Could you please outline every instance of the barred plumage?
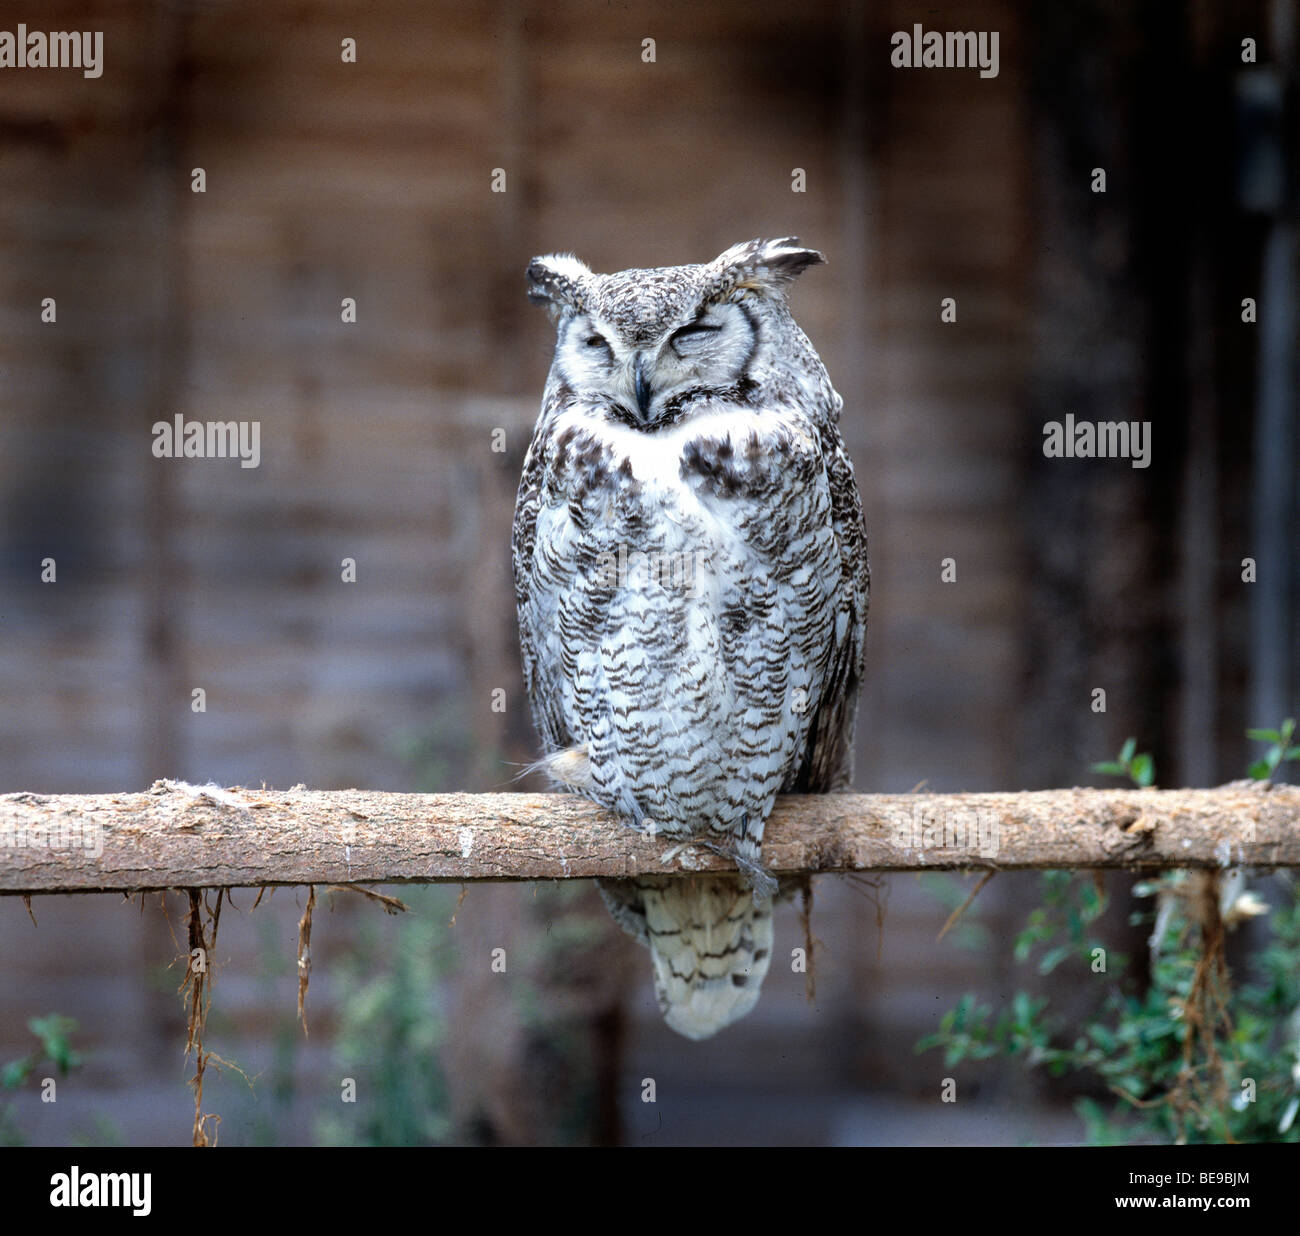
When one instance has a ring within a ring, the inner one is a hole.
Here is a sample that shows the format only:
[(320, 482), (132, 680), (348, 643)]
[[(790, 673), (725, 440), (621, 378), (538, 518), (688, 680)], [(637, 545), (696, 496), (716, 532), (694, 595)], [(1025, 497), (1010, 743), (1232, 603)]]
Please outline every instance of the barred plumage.
[(602, 881), (600, 889), (618, 922), (651, 948), (659, 1001), (669, 1025), (692, 1038), (706, 1037), (751, 1009), (771, 958), (774, 881), (761, 865), (762, 830), (778, 792), (838, 789), (849, 781), (868, 596), (866, 540), (854, 475), (837, 427), (842, 402), (785, 302), (785, 285), (822, 256), (790, 239), (737, 244), (709, 264), (595, 274), (572, 256), (537, 257), (529, 267), (530, 296), (549, 305), (557, 321), (558, 343), (517, 498), (513, 553), (525, 681), (553, 780), (615, 811), (629, 826), (734, 855), (742, 875)]

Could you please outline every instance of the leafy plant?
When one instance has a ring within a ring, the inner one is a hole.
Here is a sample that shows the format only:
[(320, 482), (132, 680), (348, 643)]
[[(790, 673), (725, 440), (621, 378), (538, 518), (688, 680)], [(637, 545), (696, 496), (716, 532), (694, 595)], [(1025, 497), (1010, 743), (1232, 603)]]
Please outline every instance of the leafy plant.
[(1282, 722), (1280, 730), (1260, 729), (1250, 729), (1245, 732), (1250, 740), (1272, 744), (1264, 756), (1252, 764), (1248, 771), (1251, 778), (1257, 780), (1272, 781), (1281, 763), (1300, 760), (1300, 745), (1292, 745), (1297, 724), (1292, 717)]
[[(1022, 990), (998, 1013), (967, 994), (942, 1019), (938, 1031), (915, 1045), (918, 1052), (942, 1048), (946, 1066), (996, 1057), (1013, 1058), (1056, 1077), (1081, 1073), (1112, 1098), (1086, 1097), (1075, 1103), (1089, 1143), (1110, 1144), (1157, 1139), (1181, 1142), (1300, 1141), (1300, 903), (1292, 876), (1277, 875), (1272, 908), (1246, 888), (1242, 874), (1172, 871), (1137, 884), (1132, 891), (1148, 904), (1129, 916), (1129, 924), (1150, 926), (1148, 975), (1133, 975), (1127, 958), (1107, 950), (1098, 932), (1109, 905), (1099, 883), (1088, 877), (1057, 871), (1043, 874), (1043, 897), (1014, 941), (1015, 959), (1045, 975), (1068, 963), (1084, 974), (1107, 975), (1093, 1008), (1074, 1026), (1051, 1010), (1049, 997)], [(1232, 985), (1224, 956), (1224, 931), (1270, 909), (1268, 943), (1251, 957), (1247, 981)], [(1116, 760), (1093, 766), (1095, 772), (1127, 776), (1139, 787), (1154, 781), (1154, 764), (1129, 739)], [(1291, 758), (1294, 727), (1287, 723), (1278, 731), (1249, 730), (1249, 737), (1274, 744), (1262, 765), (1270, 777), (1281, 762)]]
[(340, 1076), (355, 1079), (355, 1101), (341, 1102), (337, 1088), (327, 1100), (326, 1113), (315, 1122), (318, 1139), (325, 1144), (368, 1145), (432, 1145), (445, 1141), (449, 1134), (447, 1078), (440, 1056), (447, 1022), (438, 996), (451, 964), (445, 926), (450, 906), (445, 889), (417, 887), (403, 893), (412, 910), (398, 921), (364, 922), (356, 944), (334, 966), (330, 975), (337, 985), (339, 1022), (332, 1049)]
[(1153, 785), (1155, 778), (1155, 765), (1151, 753), (1136, 753), (1136, 739), (1131, 737), (1125, 742), (1116, 760), (1094, 763), (1091, 767), (1093, 772), (1108, 775), (1129, 777), (1137, 787), (1143, 788)]
[[(77, 1029), (77, 1021), (57, 1013), (28, 1020), (28, 1030), (38, 1039), (38, 1046), (24, 1056), (6, 1063), (0, 1071), (0, 1090), (12, 1092), (21, 1088), (40, 1067), (47, 1063), (63, 1077), (82, 1064), (84, 1057), (72, 1046), (72, 1037)], [(0, 1112), (0, 1145), (22, 1145), (25, 1140), (13, 1119), (13, 1104), (9, 1101)]]

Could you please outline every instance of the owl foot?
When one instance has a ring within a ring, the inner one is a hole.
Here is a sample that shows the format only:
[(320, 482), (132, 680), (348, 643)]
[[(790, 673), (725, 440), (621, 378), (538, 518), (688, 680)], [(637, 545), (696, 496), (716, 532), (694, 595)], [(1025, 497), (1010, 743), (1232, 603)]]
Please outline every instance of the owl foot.
[(761, 863), (761, 845), (762, 824), (760, 820), (757, 838), (750, 833), (750, 814), (746, 812), (741, 815), (740, 831), (731, 854), (753, 891), (755, 903), (763, 899), (774, 897), (778, 890), (778, 883)]
[(660, 856), (660, 863), (664, 865), (671, 864), (685, 851), (697, 848), (709, 851), (725, 858), (733, 858), (732, 854), (722, 847), (699, 838), (692, 838), (681, 842), (667, 850)]
[(778, 891), (779, 886), (777, 880), (758, 861), (745, 858), (738, 854), (732, 855), (743, 877), (752, 889), (755, 903), (774, 897)]
[[(778, 883), (756, 857), (750, 857), (741, 851), (739, 847), (731, 848), (704, 841), (705, 847), (722, 856), (730, 859), (735, 862), (740, 872), (742, 881), (752, 889), (755, 903), (774, 897), (779, 889)], [(746, 848), (754, 848), (751, 842)]]
[(659, 861), (662, 865), (667, 865), (674, 861), (679, 855), (697, 843), (688, 840), (670, 848), (662, 854)]
[(703, 839), (698, 838), (685, 841), (671, 848), (661, 856), (660, 862), (666, 865), (675, 860), (683, 851), (696, 846), (735, 862), (740, 872), (742, 881), (753, 890), (755, 904), (774, 897), (779, 889), (778, 881), (758, 861), (740, 853), (737, 849)]

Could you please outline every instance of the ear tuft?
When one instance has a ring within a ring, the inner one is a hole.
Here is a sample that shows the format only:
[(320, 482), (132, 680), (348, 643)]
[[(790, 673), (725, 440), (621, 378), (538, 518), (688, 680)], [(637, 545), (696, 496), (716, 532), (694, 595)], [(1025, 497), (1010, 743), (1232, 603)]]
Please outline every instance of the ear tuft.
[(546, 304), (556, 309), (568, 307), (581, 311), (585, 306), (584, 282), (592, 274), (589, 268), (572, 254), (550, 254), (533, 258), (527, 269), (529, 299), (535, 303)]
[(711, 263), (718, 269), (718, 296), (726, 296), (738, 288), (779, 293), (809, 266), (824, 263), (827, 259), (818, 251), (801, 246), (796, 236), (773, 240), (757, 239), (732, 246)]
[(770, 277), (784, 283), (789, 283), (810, 266), (825, 263), (826, 257), (819, 251), (801, 246), (796, 236), (783, 239), (763, 242), (758, 257), (760, 265)]

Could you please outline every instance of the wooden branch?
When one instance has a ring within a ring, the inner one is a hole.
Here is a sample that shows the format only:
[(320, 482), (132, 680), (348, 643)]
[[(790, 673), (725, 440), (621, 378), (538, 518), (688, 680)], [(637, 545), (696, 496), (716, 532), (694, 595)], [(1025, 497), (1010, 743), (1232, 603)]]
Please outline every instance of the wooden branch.
[[(157, 781), (148, 792), (98, 795), (0, 795), (0, 892), (10, 894), (239, 886), (572, 879), (735, 869), (718, 856), (691, 847), (666, 866), (660, 860), (672, 839), (639, 836), (585, 800), (567, 795), (505, 793), (424, 795), (366, 791), (228, 790)], [(842, 794), (782, 797), (768, 825), (762, 855), (775, 874), (956, 868), (1144, 868), (1249, 866), (1300, 867), (1300, 788), (1239, 781), (1213, 790), (1057, 790), (1040, 792), (894, 795)]]

